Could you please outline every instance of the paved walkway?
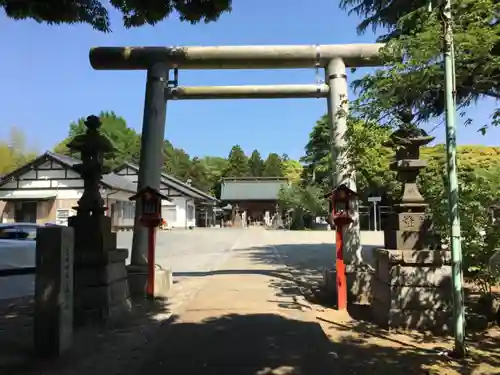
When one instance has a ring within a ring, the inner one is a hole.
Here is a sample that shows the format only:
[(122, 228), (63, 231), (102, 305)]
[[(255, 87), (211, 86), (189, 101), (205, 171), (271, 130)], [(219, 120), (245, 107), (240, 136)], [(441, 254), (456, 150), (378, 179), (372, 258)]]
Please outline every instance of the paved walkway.
[[(330, 349), (330, 343), (310, 310), (296, 303), (290, 290), (294, 285), (279, 260), (262, 262), (257, 261), (259, 253), (265, 252), (279, 259), (276, 248), (252, 243), (251, 249), (235, 250), (233, 255), (221, 269), (203, 277), (208, 280), (203, 289), (189, 302), (187, 307), (174, 323), (164, 327), (158, 333), (159, 340), (144, 355), (144, 360), (126, 375), (147, 374), (225, 375), (309, 374), (314, 375), (331, 374), (338, 366), (335, 356)], [(288, 288), (287, 293), (283, 293), (283, 288)]]
[(103, 327), (90, 327), (76, 331), (72, 350), (57, 361), (37, 361), (32, 358), (32, 308), (27, 301), (26, 311), (18, 309), (0, 309), (0, 357), (0, 374), (25, 375), (88, 375), (137, 375), (147, 371), (151, 374), (223, 374), (239, 375), (294, 374), (320, 375), (334, 372), (351, 373), (349, 361), (340, 361), (338, 348), (326, 337), (309, 305), (300, 302), (296, 277), (314, 280), (321, 274), (321, 268), (331, 263), (332, 251), (332, 232), (302, 232), (268, 231), (250, 228), (245, 230), (230, 229), (198, 231), (167, 236), (172, 243), (169, 251), (165, 245), (159, 253), (173, 269), (175, 283), (168, 301), (162, 305), (141, 303), (135, 306), (130, 319)]

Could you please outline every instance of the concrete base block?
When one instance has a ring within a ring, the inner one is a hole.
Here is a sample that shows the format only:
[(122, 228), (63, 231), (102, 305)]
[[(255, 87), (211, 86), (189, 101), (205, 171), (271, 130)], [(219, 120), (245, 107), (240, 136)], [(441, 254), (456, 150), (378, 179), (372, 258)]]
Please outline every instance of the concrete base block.
[(154, 298), (166, 298), (173, 284), (173, 277), (171, 269), (156, 269), (155, 275)]
[(346, 267), (346, 273), (348, 292), (348, 300), (350, 304), (369, 304), (372, 299), (372, 282), (374, 271), (364, 266), (350, 265)]
[(325, 296), (328, 302), (336, 302), (337, 294), (336, 275), (336, 271), (333, 269), (325, 269), (323, 275), (323, 288)]
[(145, 293), (147, 282), (147, 267), (133, 266), (131, 265), (127, 267), (127, 271), (128, 281), (130, 293), (131, 298), (145, 298)]
[[(373, 276), (373, 272), (365, 269), (355, 269), (351, 270), (347, 267), (349, 271), (346, 272), (347, 286), (347, 295), (349, 304), (369, 304), (372, 299), (372, 289), (371, 285)], [(336, 269), (328, 269), (324, 271), (323, 278), (323, 288), (328, 300), (336, 303), (337, 293)]]
[(372, 312), (372, 316), (374, 323), (386, 329), (398, 329), (424, 331), (431, 331), (437, 334), (446, 334), (451, 333), (452, 327), (452, 310), (429, 309), (415, 310), (409, 310), (390, 308), (385, 303), (378, 301), (373, 301), (371, 306)]
[[(128, 273), (128, 282), (130, 290), (130, 294), (132, 298), (146, 298), (147, 282), (148, 276), (146, 267), (129, 266), (127, 269)], [(172, 271), (169, 269), (156, 268), (155, 275), (154, 298), (166, 298), (173, 284), (173, 278)]]
[(130, 298), (125, 298), (117, 301), (113, 304), (109, 304), (104, 308), (101, 307), (95, 308), (90, 307), (86, 309), (79, 309), (75, 316), (75, 325), (80, 326), (91, 323), (101, 324), (102, 323), (119, 322), (129, 316), (132, 310), (132, 306)]

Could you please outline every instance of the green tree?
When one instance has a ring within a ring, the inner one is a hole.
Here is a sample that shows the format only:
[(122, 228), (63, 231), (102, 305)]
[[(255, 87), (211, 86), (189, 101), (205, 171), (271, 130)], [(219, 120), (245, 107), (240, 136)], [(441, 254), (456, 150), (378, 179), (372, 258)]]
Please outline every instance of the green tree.
[(304, 163), (303, 177), (304, 181), (308, 184), (319, 186), (327, 190), (331, 185), (332, 172), (331, 169), (331, 162), (329, 126), (326, 115), (325, 115), (319, 120), (318, 120), (310, 133), (308, 142), (305, 147), (305, 156), (300, 159), (302, 163)]
[(164, 151), (164, 168), (165, 172), (185, 182), (189, 177), (189, 171), (191, 167), (191, 160), (189, 155), (182, 149), (175, 148), (168, 140), (165, 139), (163, 153)]
[(207, 168), (203, 161), (199, 157), (195, 157), (191, 160), (187, 175), (187, 177), (192, 180), (192, 185), (197, 188), (203, 191), (208, 192), (212, 189), (213, 185), (211, 181), (210, 182), (210, 177), (208, 173)]
[[(117, 150), (111, 155), (106, 155), (105, 162), (109, 167), (114, 168), (121, 165), (123, 162), (127, 161), (135, 163), (139, 163), (140, 149), (140, 135), (137, 134), (136, 131), (128, 127), (125, 119), (116, 115), (113, 111), (108, 112), (104, 111), (98, 114), (101, 120), (102, 124), (100, 129), (103, 135), (107, 136), (112, 142)], [(69, 129), (68, 137), (57, 145), (55, 147), (53, 151), (64, 154), (79, 157), (79, 155), (73, 154), (67, 147), (68, 142), (76, 136), (85, 132), (86, 128), (84, 124), (86, 117), (82, 117), (76, 121), (71, 123)]]
[[(458, 153), (460, 200), (459, 204), (462, 230), (462, 242), (464, 258), (464, 270), (470, 274), (477, 273), (484, 286), (493, 279), (487, 271), (488, 259), (500, 245), (500, 234), (497, 227), (492, 226), (490, 206), (500, 200), (500, 147), (476, 146), (458, 146)], [(398, 199), (400, 194), (394, 173), (389, 171), (389, 163), (394, 157), (394, 151), (381, 145), (389, 137), (390, 129), (349, 116), (347, 123), (348, 127), (346, 134), (348, 160), (356, 170), (358, 192), (365, 197), (376, 189), (377, 193)], [(423, 195), (429, 203), (429, 213), (432, 217), (437, 232), (448, 244), (448, 200), (446, 194), (447, 183), (445, 149), (444, 145), (421, 148), (421, 158), (427, 160), (429, 164), (420, 174), (419, 185)], [(315, 139), (309, 141), (306, 150), (308, 160), (316, 161), (329, 158), (329, 149), (327, 143), (328, 135), (325, 116), (316, 125), (311, 134)], [(296, 192), (281, 197), (282, 205), (295, 206), (305, 212), (302, 196)], [(322, 144), (324, 149), (315, 147)]]
[(248, 161), (249, 167), (249, 172), (250, 176), (255, 177), (261, 177), (264, 169), (264, 161), (263, 161), (260, 153), (258, 150), (254, 150), (251, 155)]
[(283, 161), (283, 171), (284, 175), (290, 182), (294, 184), (299, 183), (302, 175), (303, 170), (303, 166), (302, 165), (299, 161), (291, 159), (288, 159)]
[(27, 145), (25, 134), (19, 129), (11, 126), (9, 138), (5, 140), (0, 140), (0, 176), (4, 175), (27, 163), (38, 156), (33, 147)]
[(234, 145), (231, 150), (228, 157), (228, 163), (223, 175), (225, 177), (243, 177), (248, 176), (249, 170), (248, 159), (242, 149), (240, 145)]
[(264, 163), (264, 167), (263, 169), (262, 176), (269, 177), (284, 177), (284, 172), (283, 163), (281, 157), (276, 153), (270, 153)]
[[(493, 225), (491, 221), (491, 206), (500, 200), (500, 180), (498, 176), (500, 170), (498, 163), (492, 166), (480, 167), (465, 163), (462, 157), (461, 167), (458, 175), (460, 194), (459, 207), (462, 236), (463, 264), (465, 273), (469, 275), (480, 274), (482, 282), (486, 281), (484, 277), (487, 273), (488, 260), (500, 246), (500, 235), (497, 225)], [(430, 205), (430, 213), (437, 232), (441, 234), (446, 244), (449, 231), (448, 210), (448, 199), (446, 194), (447, 178), (444, 151), (444, 147), (440, 146), (441, 153), (434, 151), (428, 159), (429, 164), (419, 180), (421, 191)]]
[(32, 19), (39, 23), (58, 24), (73, 24), (82, 23), (91, 25), (94, 29), (104, 32), (111, 32), (110, 21), (107, 8), (110, 5), (121, 13), (124, 26), (128, 28), (146, 25), (154, 25), (170, 16), (174, 13), (178, 14), (181, 21), (185, 21), (195, 24), (201, 21), (208, 23), (217, 20), (222, 13), (231, 11), (232, 0), (163, 0), (147, 1), (125, 0), (111, 0), (107, 2), (100, 0), (62, 0), (38, 1), (0, 0), (0, 8), (3, 8), (7, 16), (17, 20)]
[(328, 206), (327, 200), (324, 198), (324, 194), (321, 188), (314, 186), (303, 186), (296, 184), (292, 184), (291, 186), (280, 188), (277, 199), (280, 207), (286, 211), (292, 211), (292, 221), (289, 229), (304, 229), (306, 222), (312, 224), (312, 218), (319, 216), (324, 216), (327, 214)]
[[(364, 18), (358, 28), (361, 33), (368, 27), (382, 27), (389, 31), (378, 39), (389, 42), (381, 54), (386, 66), (373, 74), (369, 74), (354, 83), (354, 88), (361, 94), (353, 104), (353, 108), (362, 114), (376, 120), (393, 121), (395, 115), (400, 109), (410, 107), (415, 109), (418, 121), (428, 120), (442, 114), (444, 110), (444, 72), (441, 54), (442, 38), (441, 17), (439, 7), (428, 13), (428, 1), (424, 0), (402, 2), (398, 1), (389, 2), (381, 0), (342, 0), (341, 5)], [(500, 23), (497, 18), (500, 11), (500, 2), (493, 0), (476, 1), (472, 0), (456, 0), (452, 9), (455, 34), (456, 97), (458, 107), (465, 108), (483, 98), (500, 98)], [(492, 114), (493, 120), (492, 125), (497, 125), (500, 118), (500, 111), (497, 107)], [(478, 124), (482, 133), (491, 124)]]
[(227, 159), (220, 157), (210, 156), (206, 156), (202, 159), (205, 166), (210, 184), (210, 188), (209, 193), (216, 197), (220, 199), (221, 189), (221, 179), (223, 176), (224, 172), (227, 167), (228, 163)]
[[(366, 122), (349, 115), (347, 119), (347, 129), (345, 137), (348, 146), (346, 150), (348, 162), (355, 171), (358, 192), (362, 195), (373, 193), (381, 194), (388, 193), (387, 186), (395, 180), (394, 173), (389, 170), (389, 161), (393, 154), (391, 150), (383, 146), (390, 133), (389, 129), (372, 122)], [(306, 154), (301, 160), (305, 165), (303, 176), (305, 182), (321, 187), (326, 191), (332, 188), (331, 181), (333, 174), (331, 167), (330, 135), (329, 130), (328, 118), (325, 114), (316, 124), (311, 132), (305, 148)]]

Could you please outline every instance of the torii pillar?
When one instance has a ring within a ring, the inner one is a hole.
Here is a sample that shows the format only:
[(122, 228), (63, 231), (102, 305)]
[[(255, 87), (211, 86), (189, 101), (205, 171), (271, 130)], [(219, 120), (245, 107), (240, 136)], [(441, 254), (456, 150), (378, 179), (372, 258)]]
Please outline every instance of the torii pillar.
[[(149, 186), (159, 190), (165, 126), (166, 108), (166, 100), (175, 99), (181, 100), (186, 99), (300, 98), (327, 98), (331, 132), (334, 177), (332, 183), (345, 182), (352, 190), (356, 190), (353, 171), (348, 164), (345, 151), (345, 139), (347, 107), (347, 92), (346, 67), (364, 67), (380, 65), (379, 51), (384, 44), (375, 44), (246, 46), (178, 47), (102, 47), (90, 49), (90, 61), (93, 68), (99, 70), (147, 70), (147, 77), (138, 188)], [(326, 84), (308, 85), (217, 86), (198, 87), (168, 87), (168, 72), (172, 69), (252, 69), (298, 69), (301, 68), (326, 68)], [(346, 256), (347, 271), (355, 274), (358, 269), (356, 265), (362, 263), (358, 215), (356, 207), (353, 212), (354, 222), (347, 230)], [(131, 269), (144, 270), (147, 264), (147, 237), (136, 219), (131, 258)], [(358, 279), (348, 276), (348, 282)], [(136, 213), (140, 212), (137, 206)]]

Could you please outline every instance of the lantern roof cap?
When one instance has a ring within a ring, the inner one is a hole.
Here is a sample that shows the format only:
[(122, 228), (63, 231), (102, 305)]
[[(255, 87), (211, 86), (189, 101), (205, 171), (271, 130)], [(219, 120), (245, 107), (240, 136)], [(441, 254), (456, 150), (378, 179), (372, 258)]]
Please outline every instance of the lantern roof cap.
[(408, 146), (412, 145), (417, 147), (424, 146), (433, 141), (436, 137), (431, 136), (424, 130), (420, 128), (413, 124), (402, 124), (399, 128), (392, 133), (387, 141), (383, 142), (383, 146), (387, 147), (404, 146)]
[(116, 151), (116, 147), (114, 144), (106, 135), (99, 132), (98, 131), (102, 124), (100, 118), (94, 115), (90, 115), (84, 122), (84, 124), (87, 129), (85, 133), (76, 135), (66, 146), (71, 150), (79, 152), (92, 150), (93, 151), (104, 153), (112, 153)]
[(329, 193), (325, 194), (324, 198), (328, 198), (333, 199), (331, 198), (336, 198), (340, 192), (344, 192), (347, 196), (347, 198), (355, 197), (359, 196), (359, 194), (351, 189), (345, 184), (340, 184), (330, 191)]
[(162, 194), (156, 189), (153, 188), (149, 186), (146, 186), (146, 187), (138, 191), (136, 194), (129, 198), (130, 201), (135, 201), (147, 194), (151, 194), (163, 200), (172, 201), (171, 199), (166, 196)]

